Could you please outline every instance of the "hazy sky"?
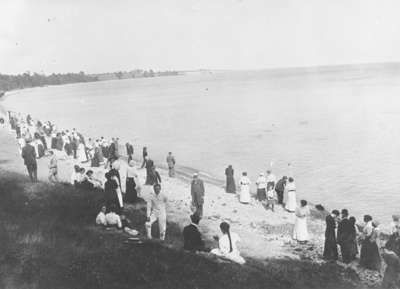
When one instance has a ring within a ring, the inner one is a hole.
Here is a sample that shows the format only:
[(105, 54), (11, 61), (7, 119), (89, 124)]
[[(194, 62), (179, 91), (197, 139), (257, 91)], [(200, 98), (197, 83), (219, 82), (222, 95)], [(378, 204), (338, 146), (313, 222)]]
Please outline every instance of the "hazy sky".
[(20, 73), (28, 70), (48, 73), (73, 71), (98, 72), (129, 70), (136, 68), (171, 69), (194, 69), (203, 68), (226, 69), (243, 69), (291, 66), (306, 66), (332, 64), (400, 61), (400, 1), (396, 0), (207, 0), (16, 0), (0, 0), (0, 73)]

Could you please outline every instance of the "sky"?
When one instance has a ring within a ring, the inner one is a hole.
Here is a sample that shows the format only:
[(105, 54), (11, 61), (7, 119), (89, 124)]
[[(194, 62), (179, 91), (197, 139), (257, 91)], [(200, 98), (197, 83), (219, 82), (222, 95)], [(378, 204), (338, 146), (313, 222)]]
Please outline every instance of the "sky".
[(95, 73), (134, 69), (177, 70), (204, 69), (260, 69), (276, 67), (290, 67), (400, 61), (400, 1), (394, 0), (139, 0), (0, 0), (0, 73), (21, 73), (26, 71), (46, 73), (79, 72)]

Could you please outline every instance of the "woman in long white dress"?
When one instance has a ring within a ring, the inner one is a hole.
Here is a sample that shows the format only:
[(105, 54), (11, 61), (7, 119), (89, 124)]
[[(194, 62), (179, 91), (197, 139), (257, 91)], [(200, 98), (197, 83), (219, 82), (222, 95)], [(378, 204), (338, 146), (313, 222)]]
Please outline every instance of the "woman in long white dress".
[(296, 218), (295, 223), (293, 234), (293, 239), (297, 240), (300, 243), (304, 243), (308, 241), (309, 237), (307, 225), (307, 218), (310, 214), (310, 211), (308, 206), (307, 205), (307, 201), (303, 200), (301, 200), (301, 204), (299, 208), (298, 206), (295, 211)]
[(87, 159), (85, 150), (85, 146), (81, 141), (78, 146), (77, 153), (78, 162), (84, 163), (82, 162), (87, 162)]
[(243, 172), (242, 175), (241, 179), (239, 181), (240, 192), (239, 199), (240, 202), (246, 204), (250, 203), (251, 196), (250, 195), (250, 188), (251, 182), (249, 178), (247, 176), (247, 172)]
[(294, 181), (294, 180), (291, 176), (288, 180), (288, 182), (285, 188), (286, 202), (285, 209), (290, 212), (295, 212), (297, 206), (296, 199), (296, 187)]
[(230, 231), (230, 227), (228, 223), (224, 222), (220, 223), (220, 228), (223, 235), (218, 240), (219, 244), (219, 248), (211, 250), (211, 253), (215, 254), (215, 255), (223, 257), (240, 264), (244, 264), (245, 260), (240, 255), (240, 253), (237, 247), (237, 243), (240, 242), (240, 237), (235, 233)]

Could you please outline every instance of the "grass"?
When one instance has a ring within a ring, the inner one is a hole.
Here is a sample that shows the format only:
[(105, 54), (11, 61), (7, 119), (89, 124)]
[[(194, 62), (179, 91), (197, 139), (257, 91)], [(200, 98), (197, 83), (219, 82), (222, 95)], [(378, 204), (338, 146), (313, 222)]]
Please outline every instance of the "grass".
[[(146, 242), (140, 245), (126, 244), (127, 236), (120, 232), (93, 227), (95, 217), (103, 200), (103, 193), (78, 190), (66, 185), (52, 185), (43, 183), (31, 184), (25, 177), (0, 170), (0, 288), (37, 289), (83, 289), (168, 288), (209, 288), (359, 288), (358, 278), (353, 271), (344, 269), (334, 264), (318, 264), (306, 261), (286, 260), (250, 260), (246, 266), (220, 261), (214, 256), (206, 254), (194, 254), (185, 252), (180, 249), (182, 244), (180, 228), (177, 224), (169, 223), (166, 243)], [(137, 229), (144, 234), (145, 210), (143, 206), (128, 209), (127, 215)]]

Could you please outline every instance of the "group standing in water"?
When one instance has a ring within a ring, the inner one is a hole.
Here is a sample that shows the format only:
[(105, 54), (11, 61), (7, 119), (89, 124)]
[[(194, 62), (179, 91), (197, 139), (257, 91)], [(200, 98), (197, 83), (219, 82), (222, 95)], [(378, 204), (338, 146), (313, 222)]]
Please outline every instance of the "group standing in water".
[[(71, 183), (78, 188), (104, 190), (105, 200), (96, 222), (102, 225), (124, 227), (125, 231), (133, 235), (138, 233), (130, 227), (124, 215), (124, 203), (134, 203), (138, 201), (141, 188), (137, 173), (136, 165), (133, 159), (134, 149), (132, 143), (125, 143), (128, 162), (125, 174), (125, 193), (121, 190), (119, 139), (114, 137), (110, 142), (103, 137), (95, 140), (90, 139), (86, 140), (76, 129), (59, 131), (55, 125), (49, 122), (34, 121), (29, 115), (25, 118), (10, 114), (10, 123), (17, 136), (22, 156), (31, 180), (37, 182), (37, 164), (36, 159), (46, 155), (50, 156), (48, 180), (53, 183), (58, 182), (58, 159), (74, 159), (76, 163), (71, 178)], [(360, 254), (360, 265), (370, 270), (381, 270), (382, 257), (388, 265), (385, 283), (392, 284), (400, 266), (400, 235), (399, 216), (393, 216), (392, 235), (383, 250), (379, 251), (379, 223), (373, 220), (371, 216), (365, 214), (363, 228), (359, 230), (354, 217), (349, 217), (348, 210), (344, 209), (340, 212), (334, 209), (326, 218), (325, 245), (323, 255), (327, 261), (337, 261), (339, 257), (339, 249), (342, 263), (352, 263)], [(307, 222), (310, 212), (307, 201), (303, 200), (297, 206), (296, 187), (293, 177), (284, 176), (278, 180), (269, 169), (265, 173), (260, 173), (255, 183), (257, 187), (256, 198), (265, 208), (274, 211), (276, 204), (281, 205), (287, 212), (294, 213), (295, 219), (293, 238), (301, 244), (309, 240)], [(151, 238), (151, 225), (157, 221), (160, 233), (160, 239), (165, 239), (167, 228), (167, 196), (161, 189), (161, 177), (156, 168), (153, 160), (149, 156), (148, 151), (145, 146), (142, 153), (143, 158), (142, 167), (146, 169), (146, 180), (144, 185), (153, 186), (153, 194), (148, 202), (146, 226), (148, 238)], [(203, 209), (205, 192), (204, 183), (196, 172), (191, 183), (192, 212), (190, 227), (184, 231), (185, 249), (199, 251), (204, 250), (209, 251), (205, 246), (197, 227), (204, 213)], [(230, 225), (223, 221), (220, 227), (222, 235), (218, 239), (218, 247), (210, 252), (242, 264), (245, 260), (240, 256), (239, 249), (240, 236), (230, 231)], [(239, 182), (235, 182), (233, 166), (229, 165), (225, 170), (227, 193), (238, 194), (238, 201), (244, 205), (252, 203), (251, 182), (247, 172), (243, 172)], [(97, 167), (103, 164), (110, 170), (105, 174), (105, 182), (95, 178), (93, 170), (86, 170), (79, 166), (84, 164)], [(169, 178), (175, 177), (176, 158), (170, 151), (166, 158)]]

